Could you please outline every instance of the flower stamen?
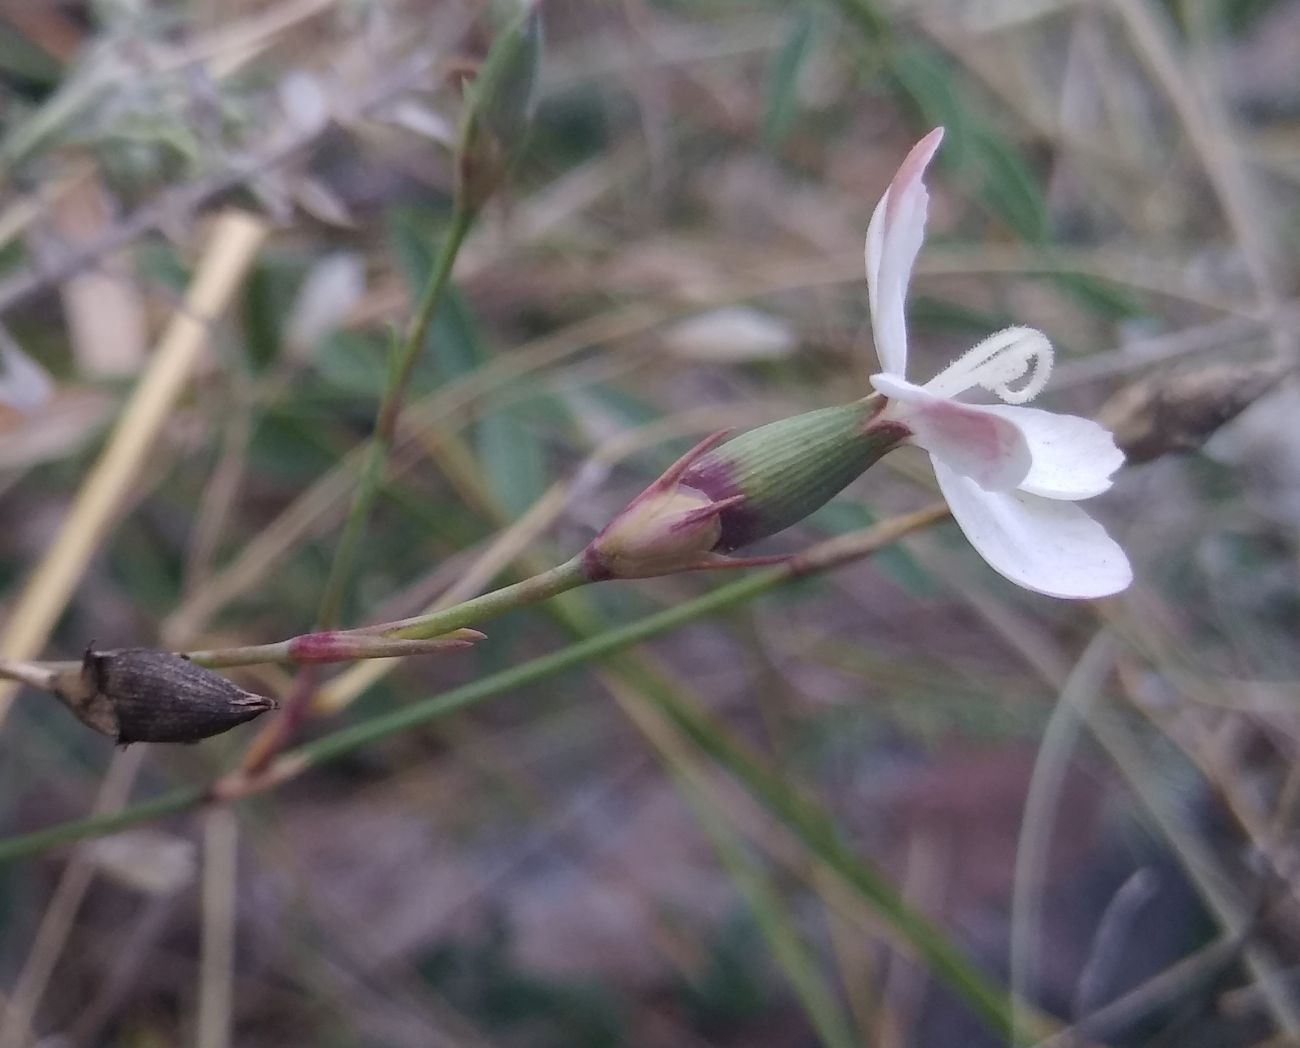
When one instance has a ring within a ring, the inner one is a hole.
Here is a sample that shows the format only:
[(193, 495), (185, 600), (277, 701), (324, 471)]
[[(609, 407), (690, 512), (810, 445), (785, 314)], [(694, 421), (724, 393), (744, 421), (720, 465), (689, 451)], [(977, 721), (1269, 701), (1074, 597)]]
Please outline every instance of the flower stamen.
[[(927, 391), (936, 395), (951, 398), (978, 386), (1011, 404), (1020, 404), (1031, 400), (1044, 389), (1050, 377), (1054, 355), (1050, 342), (1040, 331), (1024, 327), (1010, 327), (989, 336), (964, 354), (924, 386)], [(1023, 380), (1023, 384), (1016, 388), (1012, 385)]]

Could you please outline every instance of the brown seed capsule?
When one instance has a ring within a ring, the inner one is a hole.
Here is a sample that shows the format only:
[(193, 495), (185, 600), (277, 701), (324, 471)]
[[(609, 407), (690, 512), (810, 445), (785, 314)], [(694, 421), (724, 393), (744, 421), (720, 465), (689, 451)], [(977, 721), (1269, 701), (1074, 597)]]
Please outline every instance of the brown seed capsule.
[(55, 683), (56, 695), (87, 725), (125, 745), (132, 742), (194, 742), (223, 732), (276, 706), (275, 700), (242, 690), (227, 679), (176, 654), (149, 649), (135, 648), (104, 651), (87, 650), (80, 670), (62, 673)]
[(1189, 451), (1200, 447), (1219, 429), (1295, 370), (1293, 362), (1268, 360), (1252, 363), (1215, 364), (1191, 370), (1158, 374), (1121, 389), (1102, 408), (1097, 420), (1110, 429), (1130, 464), (1146, 462), (1166, 454)]

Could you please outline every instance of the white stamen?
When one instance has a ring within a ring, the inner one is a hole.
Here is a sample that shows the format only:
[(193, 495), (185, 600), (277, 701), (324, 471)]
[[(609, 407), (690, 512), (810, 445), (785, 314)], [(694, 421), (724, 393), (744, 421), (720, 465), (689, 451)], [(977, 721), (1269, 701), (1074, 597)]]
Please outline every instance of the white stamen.
[[(1050, 378), (1053, 360), (1053, 350), (1047, 338), (1038, 330), (1022, 327), (1011, 327), (991, 335), (964, 354), (923, 387), (928, 391), (939, 396), (952, 398), (978, 385), (1010, 404), (1026, 403), (1042, 391)], [(1012, 389), (1012, 384), (1024, 379), (1024, 385)]]

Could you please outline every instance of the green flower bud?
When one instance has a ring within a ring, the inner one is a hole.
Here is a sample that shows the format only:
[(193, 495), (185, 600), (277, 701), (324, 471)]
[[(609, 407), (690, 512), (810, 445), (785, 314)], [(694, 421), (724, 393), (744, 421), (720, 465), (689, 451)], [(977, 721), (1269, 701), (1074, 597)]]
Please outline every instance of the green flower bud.
[(457, 199), (461, 206), (471, 211), (480, 208), (508, 175), (528, 133), (536, 103), (536, 88), (542, 48), (541, 19), (531, 4), (527, 4), (495, 40), (476, 78), (467, 88), (467, 100), (457, 152)]
[(699, 457), (682, 474), (681, 483), (706, 495), (715, 502), (728, 502), (718, 515), (721, 531), (716, 551), (729, 552), (781, 531), (812, 514), (908, 435), (906, 427), (889, 421), (872, 422), (883, 403), (876, 397), (806, 413), (750, 430)]

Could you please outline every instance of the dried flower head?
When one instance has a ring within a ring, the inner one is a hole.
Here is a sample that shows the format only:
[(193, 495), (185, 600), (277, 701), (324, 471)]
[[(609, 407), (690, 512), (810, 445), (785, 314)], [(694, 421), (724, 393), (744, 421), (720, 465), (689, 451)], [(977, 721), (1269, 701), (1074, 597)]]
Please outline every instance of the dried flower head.
[(83, 723), (124, 745), (133, 742), (194, 742), (223, 732), (276, 707), (275, 700), (243, 690), (225, 678), (176, 654), (141, 648), (98, 651), (88, 648), (80, 668), (59, 674), (54, 683), (55, 693)]
[(1114, 433), (1117, 443), (1132, 463), (1147, 462), (1162, 455), (1193, 450), (1202, 446), (1211, 436), (1295, 370), (1291, 361), (1263, 361), (1249, 364), (1214, 364), (1188, 370), (1158, 374), (1120, 389), (1102, 408), (1098, 418)]

